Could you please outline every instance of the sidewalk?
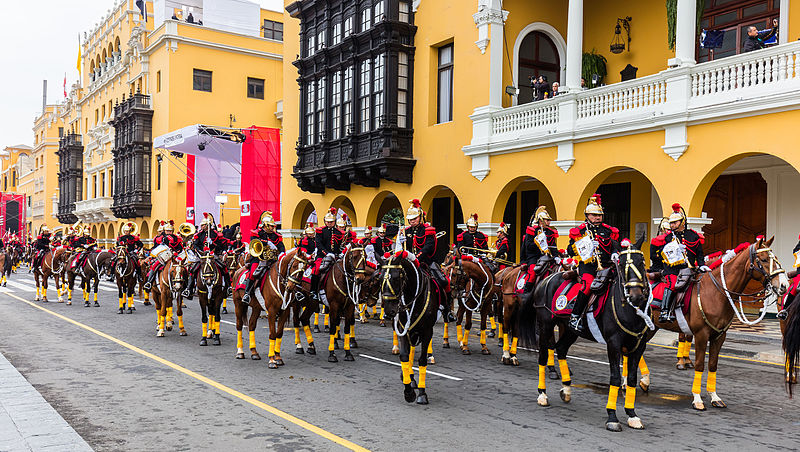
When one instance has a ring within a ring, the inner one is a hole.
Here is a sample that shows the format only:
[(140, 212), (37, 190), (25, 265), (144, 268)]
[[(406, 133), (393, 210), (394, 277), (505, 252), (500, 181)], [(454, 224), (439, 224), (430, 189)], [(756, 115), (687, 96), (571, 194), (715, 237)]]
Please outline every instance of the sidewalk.
[[(784, 364), (784, 357), (781, 345), (782, 337), (778, 320), (766, 318), (758, 324), (753, 326), (744, 325), (735, 320), (728, 331), (726, 339), (720, 353), (778, 364)], [(659, 330), (650, 342), (657, 345), (672, 346), (677, 346), (677, 333), (664, 330)]]
[(4, 356), (0, 353), (0, 451), (91, 451), (92, 449), (58, 413), (16, 369)]

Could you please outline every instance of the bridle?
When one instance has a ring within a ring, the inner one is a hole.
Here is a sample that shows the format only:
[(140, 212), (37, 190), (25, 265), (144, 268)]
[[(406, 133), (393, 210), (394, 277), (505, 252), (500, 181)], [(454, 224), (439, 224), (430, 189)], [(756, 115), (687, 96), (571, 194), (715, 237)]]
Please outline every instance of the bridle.
[[(395, 263), (395, 259), (406, 259), (394, 254), (382, 268), (383, 274), (381, 285), (381, 298), (385, 301), (397, 301), (398, 305), (398, 310), (393, 319), (393, 328), (398, 337), (403, 337), (416, 326), (423, 317), (427, 309), (430, 302), (430, 297), (429, 282), (426, 282), (424, 288), (421, 274), (416, 265), (409, 262), (415, 273), (416, 287), (410, 306), (406, 301), (405, 294), (406, 284), (408, 280), (408, 275), (402, 263)], [(425, 297), (425, 305), (416, 319), (413, 319), (413, 314), (418, 300), (423, 292), (428, 293)], [(391, 277), (390, 270), (399, 270), (399, 275), (394, 278)], [(401, 324), (400, 315), (402, 314), (406, 316), (405, 324)], [(392, 280), (399, 280), (399, 287), (393, 285)]]
[[(133, 273), (133, 269), (130, 263), (130, 256), (127, 252), (127, 249), (123, 246), (116, 247), (117, 259), (117, 264), (115, 267), (117, 276), (123, 279)], [(124, 264), (120, 264), (121, 261)]]
[[(622, 289), (623, 300), (621, 302), (622, 307), (629, 306), (634, 309), (636, 315), (643, 319), (645, 326), (639, 333), (632, 331), (622, 324), (617, 314), (613, 296), (614, 291), (612, 290), (610, 302), (615, 320), (620, 329), (631, 336), (640, 337), (644, 334), (647, 329), (654, 330), (655, 326), (649, 316), (649, 310), (652, 303), (652, 290), (650, 286), (646, 281), (644, 272), (640, 270), (634, 262), (634, 256), (640, 256), (644, 261), (644, 255), (642, 251), (629, 245), (627, 248), (619, 252), (619, 258), (614, 263), (616, 269), (618, 286)], [(631, 294), (632, 288), (639, 288), (644, 296), (642, 298), (645, 302), (644, 309), (635, 303)], [(624, 259), (624, 266), (620, 269), (620, 261)]]

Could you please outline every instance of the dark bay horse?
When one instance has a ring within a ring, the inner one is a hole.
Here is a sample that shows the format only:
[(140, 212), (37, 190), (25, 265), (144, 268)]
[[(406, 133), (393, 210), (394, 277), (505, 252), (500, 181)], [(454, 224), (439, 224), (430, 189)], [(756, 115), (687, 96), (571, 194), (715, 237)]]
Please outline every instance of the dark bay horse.
[(202, 325), (202, 335), (199, 346), (207, 346), (207, 338), (212, 339), (212, 344), (217, 346), (221, 345), (220, 338), (220, 312), (223, 300), (225, 297), (227, 288), (224, 285), (224, 279), (221, 271), (217, 264), (213, 253), (208, 252), (200, 255), (200, 277), (198, 283), (198, 297), (201, 309)]
[(118, 314), (124, 314), (127, 300), (127, 310), (128, 314), (132, 314), (135, 310), (134, 301), (134, 296), (136, 284), (140, 280), (139, 270), (137, 266), (137, 257), (129, 254), (127, 247), (118, 245), (115, 249), (114, 268), (116, 284), (118, 289), (119, 306), (118, 310)]
[(366, 256), (363, 246), (351, 244), (346, 247), (342, 257), (335, 262), (321, 281), (323, 303), (329, 308), (330, 317), (329, 342), (329, 362), (338, 362), (335, 352), (336, 341), (340, 322), (344, 322), (344, 339), (345, 361), (355, 361), (351, 351), (351, 340), (354, 336), (354, 329), (356, 304), (360, 296), (360, 284), (365, 280), (366, 266)]
[(89, 253), (83, 265), (75, 264), (81, 254), (77, 254), (70, 259), (67, 272), (68, 282), (68, 288), (70, 295), (74, 287), (75, 277), (80, 276), (85, 308), (90, 306), (90, 296), (93, 291), (94, 295), (94, 306), (99, 308), (98, 297), (98, 293), (100, 278), (103, 274), (110, 274), (110, 265), (113, 261), (114, 257), (114, 253), (104, 250), (96, 250)]
[[(646, 314), (650, 292), (645, 271), (644, 256), (640, 249), (644, 236), (635, 245), (623, 240), (625, 249), (619, 253), (619, 259), (613, 269), (614, 276), (608, 283), (605, 306), (595, 319), (593, 311), (586, 314), (588, 327), (581, 333), (581, 337), (606, 344), (610, 370), (610, 383), (607, 410), (606, 428), (611, 431), (621, 431), (622, 427), (616, 415), (617, 397), (621, 384), (620, 363), (623, 356), (627, 356), (628, 376), (624, 407), (628, 418), (628, 426), (635, 429), (645, 428), (634, 410), (638, 364), (645, 349), (649, 334), (654, 328)], [(564, 279), (565, 272), (549, 275), (535, 290), (532, 298), (521, 306), (519, 318), (520, 340), (524, 345), (535, 346), (537, 321), (539, 355), (538, 396), (537, 403), (541, 406), (548, 406), (545, 373), (548, 357), (548, 349), (553, 337), (554, 330), (557, 325), (561, 336), (555, 344), (562, 380), (561, 399), (567, 404), (571, 399), (571, 378), (566, 359), (569, 348), (579, 337), (568, 325), (568, 316), (555, 314), (551, 311), (552, 301)]]
[[(715, 267), (711, 272), (701, 274), (693, 288), (688, 314), (684, 316), (680, 308), (676, 308), (676, 321), (662, 324), (656, 321), (656, 327), (695, 336), (694, 378), (692, 388), (693, 401), (692, 407), (697, 410), (705, 410), (705, 406), (700, 395), (707, 348), (709, 372), (706, 383), (706, 389), (711, 398), (711, 406), (723, 409), (726, 405), (716, 393), (716, 376), (719, 354), (734, 316), (745, 320), (741, 311), (741, 303), (737, 309), (733, 297), (738, 299), (742, 296), (753, 296), (763, 301), (771, 292), (779, 297), (787, 291), (789, 284), (785, 273), (770, 247), (774, 238), (766, 241), (759, 236), (754, 244), (743, 244), (729, 253), (730, 259), (727, 257), (710, 266)], [(753, 279), (761, 282), (763, 289), (757, 294), (742, 294), (746, 287)], [(653, 309), (653, 318), (657, 320), (659, 313), (659, 309)]]
[(476, 312), (480, 313), (480, 336), (481, 354), (490, 355), (490, 351), (486, 345), (487, 328), (487, 320), (492, 311), (491, 297), (494, 287), (494, 275), (487, 264), (480, 258), (469, 255), (463, 255), (458, 248), (454, 248), (448, 263), (443, 267), (443, 271), (449, 276), (452, 298), (459, 301), (456, 316), (457, 337), (462, 354), (467, 355), (471, 354), (468, 343), (470, 330), (472, 325), (472, 314)]
[[(48, 280), (53, 273), (53, 261), (55, 250), (47, 250), (43, 255), (38, 266), (33, 268), (33, 273), (35, 281), (37, 294), (36, 295), (36, 301), (40, 301), (40, 296), (43, 301), (48, 301), (47, 296)], [(58, 280), (56, 279), (56, 285), (58, 285)]]

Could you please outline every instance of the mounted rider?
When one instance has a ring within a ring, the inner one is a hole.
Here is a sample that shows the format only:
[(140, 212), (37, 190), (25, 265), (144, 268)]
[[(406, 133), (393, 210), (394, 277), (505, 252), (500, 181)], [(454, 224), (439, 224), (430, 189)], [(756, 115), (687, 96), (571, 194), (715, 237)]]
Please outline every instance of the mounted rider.
[(421, 264), (420, 268), (427, 272), (440, 288), (440, 303), (439, 308), (445, 322), (455, 321), (452, 312), (452, 301), (450, 297), (450, 288), (449, 281), (434, 258), (437, 246), (437, 235), (435, 227), (424, 222), (424, 212), (418, 199), (413, 199), (406, 215), (409, 225), (404, 232), (404, 249), (413, 253)]
[(357, 242), (362, 246), (366, 246), (372, 242), (373, 234), (373, 227), (371, 226), (367, 226), (364, 231), (364, 237)]
[(259, 241), (263, 244), (263, 251), (256, 257), (251, 252), (246, 261), (246, 266), (250, 266), (251, 270), (249, 271), (245, 289), (245, 293), (241, 301), (245, 304), (249, 304), (251, 296), (255, 287), (261, 280), (264, 275), (277, 260), (279, 254), (285, 252), (285, 247), (282, 236), (275, 231), (276, 225), (271, 211), (264, 211), (261, 215), (257, 229), (251, 231), (250, 246), (252, 250), (255, 239)]
[[(200, 228), (193, 237), (191, 247), (199, 254), (203, 252), (213, 253), (214, 261), (223, 278), (223, 285), (228, 288), (227, 296), (231, 296), (230, 281), (230, 276), (221, 258), (222, 252), (228, 248), (229, 241), (218, 231), (216, 223), (212, 214), (205, 212), (204, 218), (201, 222)], [(201, 264), (199, 261), (191, 265), (188, 270), (188, 277), (187, 286), (182, 295), (190, 300), (193, 298), (196, 282)]]
[(83, 228), (82, 236), (75, 242), (75, 247), (81, 250), (75, 262), (75, 267), (79, 269), (82, 272), (89, 255), (96, 249), (97, 242), (96, 239), (91, 236), (88, 225)]
[(343, 231), (336, 227), (337, 215), (337, 208), (331, 207), (325, 215), (323, 219), (324, 227), (316, 229), (315, 234), (316, 246), (317, 254), (311, 277), (311, 293), (316, 294), (319, 290), (319, 284), (322, 276), (335, 261), (336, 257), (342, 252), (345, 235)]
[[(790, 287), (785, 296), (782, 309), (778, 312), (777, 317), (781, 320), (785, 320), (788, 316), (788, 309), (790, 305), (796, 298), (800, 298), (797, 294), (800, 294), (800, 242), (793, 248), (794, 259), (795, 274), (791, 282)], [(800, 236), (797, 238), (800, 240)]]
[[(184, 245), (182, 240), (178, 235), (174, 234), (174, 221), (170, 220), (169, 222), (161, 221), (158, 228), (158, 234), (153, 240), (154, 248), (161, 245), (166, 245), (172, 252), (174, 256), (180, 253), (184, 250)], [(154, 259), (146, 277), (146, 281), (143, 287), (146, 290), (151, 290), (152, 285), (159, 273), (165, 266), (159, 259)]]
[(116, 239), (116, 247), (125, 247), (129, 256), (133, 256), (134, 267), (137, 275), (141, 275), (141, 271), (139, 264), (138, 254), (144, 247), (138, 235), (134, 235), (136, 227), (134, 223), (125, 223), (121, 228), (121, 235)]
[(488, 250), (488, 236), (482, 232), (478, 231), (478, 226), (479, 226), (477, 213), (473, 213), (468, 219), (466, 223), (467, 230), (459, 233), (456, 239), (456, 248), (460, 250), (461, 247), (471, 248), (475, 248), (472, 250), (468, 250), (467, 254), (474, 254), (479, 253), (475, 249)]
[(233, 240), (229, 241), (228, 252), (231, 253), (237, 254), (244, 251), (247, 246), (242, 240), (242, 235), (239, 227), (237, 225)]
[[(373, 256), (373, 263), (378, 263), (378, 258), (382, 258), (387, 252), (391, 252), (394, 241), (386, 236), (386, 225), (384, 222), (377, 230), (376, 236), (372, 238), (369, 246), (371, 246)], [(367, 251), (368, 256), (371, 251)]]
[[(663, 323), (675, 320), (674, 311), (674, 294), (679, 278), (679, 274), (684, 275), (681, 279), (690, 278), (695, 271), (706, 271), (710, 270), (704, 263), (703, 245), (704, 241), (703, 235), (692, 229), (686, 228), (686, 216), (680, 204), (676, 203), (672, 205), (672, 212), (668, 218), (670, 231), (654, 238), (650, 243), (657, 247), (656, 252), (661, 257), (664, 267), (662, 271), (664, 288), (661, 313), (658, 321)], [(682, 281), (682, 287), (677, 288), (679, 290), (683, 289), (689, 280)]]
[(314, 256), (316, 251), (316, 242), (315, 238), (316, 230), (313, 223), (308, 223), (303, 233), (303, 237), (299, 241), (298, 247), (303, 250), (306, 254), (310, 256)]
[[(503, 222), (501, 222), (496, 232), (497, 238), (495, 242), (495, 247), (496, 251), (495, 255), (495, 259), (505, 260), (503, 261), (513, 262), (513, 258), (508, 238), (508, 232), (509, 226)], [(506, 265), (501, 263), (498, 268), (502, 270)]]
[(579, 261), (578, 274), (582, 288), (578, 294), (570, 319), (569, 326), (576, 331), (580, 332), (582, 328), (581, 320), (588, 307), (592, 283), (600, 270), (610, 268), (612, 264), (612, 255), (620, 251), (618, 229), (602, 222), (604, 213), (601, 203), (600, 194), (593, 194), (589, 200), (585, 212), (586, 221), (577, 227), (570, 230), (569, 255)]
[(522, 240), (520, 262), (527, 265), (527, 273), (523, 290), (522, 299), (524, 302), (532, 295), (536, 279), (536, 268), (541, 258), (554, 258), (560, 255), (557, 245), (558, 231), (550, 226), (551, 218), (545, 206), (539, 206), (530, 220)]
[(49, 229), (46, 225), (42, 225), (36, 240), (33, 243), (33, 249), (36, 251), (32, 259), (31, 265), (31, 269), (39, 267), (46, 252), (50, 251), (51, 237), (51, 233)]

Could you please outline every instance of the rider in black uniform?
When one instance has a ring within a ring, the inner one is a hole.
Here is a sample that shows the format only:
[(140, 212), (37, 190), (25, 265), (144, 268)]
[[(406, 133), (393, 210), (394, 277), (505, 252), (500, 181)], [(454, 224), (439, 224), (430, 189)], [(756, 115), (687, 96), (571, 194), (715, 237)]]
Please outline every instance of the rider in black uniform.
[(275, 231), (276, 225), (271, 211), (266, 211), (261, 214), (258, 229), (252, 231), (250, 240), (252, 241), (256, 239), (261, 241), (263, 245), (263, 250), (260, 256), (257, 257), (249, 255), (245, 265), (251, 265), (257, 262), (257, 267), (251, 273), (246, 282), (245, 293), (242, 299), (243, 303), (248, 304), (255, 285), (259, 282), (265, 273), (277, 259), (279, 254), (285, 252), (285, 246), (283, 242), (282, 236)]

